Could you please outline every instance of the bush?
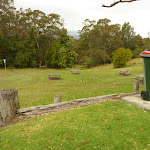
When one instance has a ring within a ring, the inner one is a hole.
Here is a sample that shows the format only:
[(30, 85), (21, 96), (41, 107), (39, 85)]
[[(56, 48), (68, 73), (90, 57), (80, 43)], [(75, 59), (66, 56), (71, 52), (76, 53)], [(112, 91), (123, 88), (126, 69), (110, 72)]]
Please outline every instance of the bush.
[(107, 54), (106, 50), (102, 50), (98, 48), (93, 49), (95, 48), (91, 49), (89, 52), (91, 59), (92, 57), (93, 62), (92, 62), (94, 67), (95, 66), (96, 66), (107, 63), (110, 59), (109, 55)]
[(83, 66), (87, 68), (91, 68), (92, 67), (94, 62), (92, 58), (90, 57), (85, 57), (83, 61)]
[(128, 61), (130, 61), (132, 59), (132, 55), (133, 55), (130, 49), (120, 48), (118, 49), (113, 53), (112, 62), (113, 63), (115, 68), (118, 68), (125, 67)]

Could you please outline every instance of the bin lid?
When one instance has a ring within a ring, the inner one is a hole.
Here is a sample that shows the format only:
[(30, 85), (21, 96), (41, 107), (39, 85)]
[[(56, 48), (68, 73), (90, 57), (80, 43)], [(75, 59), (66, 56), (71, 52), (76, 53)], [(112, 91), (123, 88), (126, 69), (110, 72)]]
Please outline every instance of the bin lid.
[(143, 57), (150, 57), (150, 49), (146, 50), (142, 52), (141, 52), (140, 56)]

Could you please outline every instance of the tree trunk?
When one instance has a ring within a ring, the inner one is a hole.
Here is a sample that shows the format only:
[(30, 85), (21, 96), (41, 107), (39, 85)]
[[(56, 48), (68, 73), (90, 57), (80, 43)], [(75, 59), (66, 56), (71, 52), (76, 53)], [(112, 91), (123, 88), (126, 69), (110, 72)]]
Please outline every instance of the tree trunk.
[(17, 110), (18, 109), (20, 108), (18, 95), (18, 91), (15, 89), (9, 89), (5, 90), (0, 90), (0, 126), (6, 125), (5, 124), (10, 122), (13, 118), (15, 118)]

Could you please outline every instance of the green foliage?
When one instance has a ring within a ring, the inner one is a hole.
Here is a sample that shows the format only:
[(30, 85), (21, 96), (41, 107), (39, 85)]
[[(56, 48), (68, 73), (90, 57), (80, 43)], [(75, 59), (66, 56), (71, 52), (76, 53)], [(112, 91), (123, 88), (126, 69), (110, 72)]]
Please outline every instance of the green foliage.
[(28, 58), (27, 58), (25, 54), (21, 53), (17, 53), (16, 55), (15, 62), (15, 66), (18, 68), (23, 67), (27, 67)]
[(53, 43), (51, 46), (50, 50), (47, 50), (46, 55), (46, 62), (47, 66), (53, 68), (57, 67), (58, 61), (58, 53), (61, 46), (59, 43)]
[[(98, 66), (96, 65), (104, 64), (110, 62), (110, 58), (112, 57), (112, 53), (117, 49), (123, 46), (124, 43), (123, 42), (121, 39), (120, 25), (116, 24), (114, 25), (110, 25), (110, 21), (111, 22), (109, 19), (105, 18), (106, 19), (99, 19), (97, 23), (93, 23), (94, 21), (85, 20), (88, 21), (88, 25), (87, 23), (80, 32), (80, 38), (78, 44), (76, 48), (76, 53), (77, 51), (79, 58), (77, 59), (80, 59), (79, 62), (84, 62), (86, 61), (83, 61), (89, 57), (91, 57), (93, 61), (92, 66)], [(87, 58), (85, 58), (86, 56)]]
[(52, 43), (51, 49), (46, 52), (46, 63), (48, 67), (53, 68), (61, 68), (72, 67), (74, 65), (77, 55), (71, 48), (71, 45), (66, 43), (66, 47), (63, 43), (62, 45), (59, 43), (54, 43), (53, 45)]
[(59, 50), (58, 57), (58, 66), (61, 68), (66, 68), (67, 66), (66, 62), (67, 64), (67, 56), (66, 49), (63, 47), (62, 46)]
[(140, 53), (145, 50), (141, 48), (136, 48), (138, 49), (133, 50), (133, 58), (141, 58)]
[(93, 61), (93, 66), (97, 66), (101, 64), (105, 64), (105, 63), (110, 61), (110, 57), (107, 53), (106, 50), (102, 50), (97, 48), (95, 49), (90, 49), (89, 53), (90, 51), (90, 55)]
[[(50, 50), (52, 43), (58, 42), (62, 34), (67, 31), (63, 28), (63, 23), (59, 15), (55, 14), (49, 14), (47, 15), (43, 12), (39, 10), (35, 10), (27, 9), (26, 10), (20, 9), (20, 11), (16, 11), (15, 7), (13, 5), (10, 0), (5, 0), (7, 1), (2, 1), (2, 3), (0, 3), (1, 8), (0, 11), (0, 21), (1, 19), (0, 26), (0, 57), (1, 59), (6, 58), (7, 60), (7, 66), (13, 66), (18, 68), (23, 67), (37, 67), (37, 65), (43, 65), (45, 61), (46, 50)], [(52, 61), (49, 65), (56, 66), (56, 61), (54, 62), (56, 51), (55, 53), (53, 47), (51, 52), (52, 54), (51, 59), (52, 57)], [(66, 41), (63, 42), (66, 43)]]
[(113, 63), (115, 68), (118, 68), (125, 67), (128, 61), (130, 61), (132, 59), (132, 55), (133, 55), (130, 49), (120, 48), (118, 49), (113, 53), (112, 62)]
[(83, 59), (83, 63), (82, 63), (84, 67), (89, 68), (91, 68), (93, 66), (94, 62), (92, 58), (90, 57), (86, 57)]
[(144, 43), (142, 37), (139, 35), (138, 35), (133, 38), (132, 39), (129, 46), (131, 50), (135, 51), (133, 50), (137, 49), (143, 49)]
[(0, 4), (0, 55), (0, 59), (7, 58), (7, 66), (10, 67), (22, 68), (25, 67), (37, 67), (42, 65), (46, 65), (52, 68), (61, 68), (72, 67), (75, 63), (82, 64), (84, 63), (88, 67), (96, 66), (102, 64), (109, 63), (113, 53), (117, 48), (123, 47), (131, 49), (134, 53), (133, 57), (137, 57), (136, 52), (137, 49), (148, 49), (150, 46), (150, 39), (144, 39), (139, 35), (135, 36), (134, 28), (129, 23), (124, 23), (122, 27), (118, 24), (111, 24), (111, 20), (106, 18), (97, 20), (99, 21), (86, 19), (84, 22), (84, 27), (79, 32), (80, 36), (80, 40), (75, 40), (68, 35), (67, 31), (64, 27), (62, 20), (58, 14), (46, 14), (40, 10), (36, 10), (26, 9), (27, 10), (20, 9), (19, 11), (14, 8), (13, 0), (2, 0)]
[(4, 66), (3, 65), (3, 61), (4, 60), (0, 59), (0, 67)]
[(121, 36), (124, 43), (124, 47), (126, 48), (130, 48), (131, 50), (131, 47), (130, 47), (132, 44), (131, 45), (132, 41), (133, 37), (134, 39), (135, 33), (134, 28), (131, 26), (129, 22), (125, 22), (122, 27), (121, 32)]
[(144, 46), (143, 47), (144, 51), (146, 49), (150, 49), (150, 39), (148, 38), (144, 38), (143, 41)]

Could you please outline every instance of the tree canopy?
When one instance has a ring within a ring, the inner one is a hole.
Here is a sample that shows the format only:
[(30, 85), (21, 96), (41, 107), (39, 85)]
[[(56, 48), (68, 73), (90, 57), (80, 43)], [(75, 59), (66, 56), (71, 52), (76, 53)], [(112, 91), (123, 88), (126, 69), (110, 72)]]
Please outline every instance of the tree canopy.
[(111, 20), (107, 18), (97, 20), (91, 20), (87, 19), (83, 22), (84, 24), (83, 28), (79, 32), (79, 38), (77, 41), (68, 35), (67, 29), (64, 28), (64, 22), (60, 15), (51, 13), (52, 14), (46, 14), (39, 10), (24, 9), (17, 10), (14, 6), (12, 0), (2, 0), (0, 4), (0, 66), (3, 67), (2, 59), (7, 59), (7, 66), (10, 67), (22, 68), (23, 67), (37, 67), (42, 65), (46, 65), (52, 68), (61, 68), (72, 67), (75, 63), (78, 64), (84, 65), (87, 67), (97, 66), (98, 65), (107, 63), (111, 63), (113, 54), (117, 49), (124, 48), (125, 50), (129, 49), (133, 52), (133, 57), (139, 57), (139, 53), (145, 49), (150, 48), (150, 39), (148, 38), (143, 39), (140, 35), (136, 35), (134, 29), (129, 22), (125, 22), (123, 25), (117, 24), (111, 24)]
[[(13, 5), (13, 1), (9, 0), (3, 0), (0, 4), (1, 7), (0, 12), (0, 59), (7, 59), (7, 66), (18, 67), (33, 67), (37, 66), (44, 65), (47, 60), (47, 51), (52, 51), (54, 43), (59, 45), (64, 48), (64, 51), (69, 51), (73, 55), (69, 55), (65, 53), (61, 53), (62, 57), (66, 57), (66, 65), (57, 65), (57, 67), (65, 67), (69, 66), (70, 64), (74, 64), (75, 59), (69, 58), (67, 57), (76, 57), (76, 55), (72, 48), (71, 43), (71, 38), (67, 35), (67, 31), (64, 27), (64, 23), (59, 14), (46, 14), (39, 10), (33, 10), (29, 9), (16, 11), (16, 9)], [(54, 63), (60, 64), (57, 58)], [(56, 50), (60, 53), (62, 51), (59, 49)], [(49, 67), (56, 67), (52, 65)]]

